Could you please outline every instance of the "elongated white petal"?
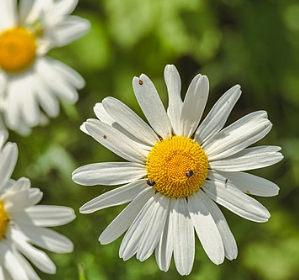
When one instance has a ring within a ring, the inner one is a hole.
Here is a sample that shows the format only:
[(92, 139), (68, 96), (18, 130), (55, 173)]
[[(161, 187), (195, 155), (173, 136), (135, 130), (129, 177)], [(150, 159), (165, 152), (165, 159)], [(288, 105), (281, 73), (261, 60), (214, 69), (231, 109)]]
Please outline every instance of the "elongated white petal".
[(51, 11), (51, 17), (56, 18), (61, 18), (61, 17), (69, 14), (72, 13), (76, 6), (78, 2), (78, 0), (66, 0), (62, 1), (55, 1)]
[(174, 259), (177, 270), (181, 275), (187, 275), (191, 272), (193, 265), (195, 253), (195, 246), (194, 229), (190, 217), (188, 209), (188, 205), (185, 198), (177, 198), (174, 205), (173, 211), (173, 241)]
[(217, 134), (206, 142), (203, 147), (208, 157), (209, 161), (213, 161), (217, 160), (222, 159), (235, 154), (244, 149), (263, 138), (271, 129), (272, 125), (266, 116), (266, 112), (260, 111), (262, 112), (255, 112), (244, 117), (240, 119), (228, 127), (224, 129)]
[[(24, 270), (30, 280), (41, 280), (40, 278), (34, 270), (31, 265), (25, 258), (25, 257), (16, 251), (15, 252), (15, 256), (17, 260), (20, 264)], [(8, 278), (5, 278), (1, 279), (1, 274), (0, 276), (0, 280), (4, 280)]]
[[(7, 143), (1, 151), (0, 149), (0, 192), (5, 185), (6, 185), (12, 174), (14, 170), (17, 161), (18, 155), (18, 149), (15, 143)], [(5, 137), (4, 136), (2, 141), (4, 142)]]
[(135, 95), (141, 108), (149, 123), (158, 135), (165, 139), (170, 138), (172, 134), (172, 128), (169, 119), (162, 102), (153, 83), (146, 75), (142, 74), (140, 78), (134, 77), (133, 80), (133, 87)]
[(73, 244), (69, 239), (62, 235), (50, 229), (43, 228), (39, 227), (20, 224), (18, 224), (18, 226), (22, 232), (28, 239), (30, 242), (44, 249), (57, 253), (68, 253), (73, 251)]
[(124, 204), (131, 201), (143, 191), (148, 188), (147, 184), (146, 184), (145, 180), (138, 180), (140, 181), (133, 182), (124, 186), (116, 188), (99, 196), (84, 204), (80, 209), (80, 213), (87, 214), (109, 207)]
[(70, 43), (86, 34), (90, 28), (90, 24), (89, 21), (84, 19), (77, 16), (70, 16), (65, 19), (57, 26), (57, 30), (55, 35), (55, 43), (54, 41), (55, 46), (60, 46), (58, 47), (64, 46)]
[(133, 112), (130, 108), (120, 101), (111, 97), (109, 97), (104, 99), (102, 103), (105, 109), (110, 116), (119, 124), (125, 129), (133, 135), (134, 135), (142, 141), (152, 146), (156, 144), (160, 140), (156, 134), (137, 114)]
[(89, 133), (93, 138), (104, 146), (112, 151), (116, 154), (120, 156), (129, 161), (137, 162), (141, 162), (141, 163), (145, 162), (146, 157), (144, 151), (140, 149), (138, 145), (136, 144), (126, 136), (114, 128), (97, 120), (91, 119), (85, 123), (85, 127)]
[(213, 180), (217, 180), (220, 182), (225, 182), (227, 187), (233, 187), (238, 189), (245, 193), (253, 195), (262, 196), (268, 197), (277, 195), (279, 191), (279, 187), (274, 183), (270, 181), (260, 177), (250, 174), (243, 172), (230, 172), (210, 171), (208, 175), (209, 179)]
[(11, 248), (7, 241), (3, 241), (2, 239), (0, 246), (0, 252), (2, 256), (3, 260), (3, 265), (13, 280), (30, 280), (24, 269), (20, 263), (19, 262), (15, 255), (16, 254), (15, 249)]
[(55, 264), (51, 261), (49, 257), (42, 251), (37, 249), (25, 241), (19, 234), (15, 234), (15, 236), (12, 236), (14, 243), (17, 247), (20, 252), (24, 255), (40, 270), (46, 273), (51, 274), (55, 274), (56, 270)]
[(180, 132), (180, 120), (181, 110), (183, 103), (181, 97), (181, 81), (180, 76), (175, 66), (173, 65), (167, 65), (165, 68), (164, 73), (164, 77), (167, 88), (168, 93), (169, 103), (167, 111), (172, 127), (176, 135)]
[(33, 8), (35, 1), (36, 0), (21, 0), (20, 3), (20, 22), (25, 23), (26, 19), (30, 13)]
[(104, 108), (102, 103), (96, 103), (93, 109), (95, 114), (99, 120), (107, 124), (112, 126), (115, 121), (107, 112)]
[(0, 32), (5, 29), (13, 28), (17, 23), (17, 0), (3, 1), (4, 0), (0, 1)]
[(82, 76), (77, 72), (73, 69), (67, 65), (57, 60), (52, 60), (52, 66), (61, 76), (76, 88), (80, 89), (84, 87), (85, 86), (85, 82)]
[(145, 166), (137, 163), (125, 162), (110, 162), (108, 163), (98, 163), (86, 165), (78, 168), (73, 172), (72, 177), (73, 181), (79, 184), (87, 186), (100, 185), (118, 185), (132, 182), (145, 176), (146, 172)]
[(170, 199), (159, 193), (154, 196), (155, 202), (153, 209), (153, 214), (140, 240), (139, 247), (137, 254), (137, 260), (143, 261), (149, 258), (152, 254), (160, 239), (163, 230), (165, 225), (166, 219), (168, 215)]
[(166, 220), (164, 229), (161, 236), (160, 240), (156, 248), (155, 253), (156, 260), (159, 267), (162, 271), (168, 271), (169, 267), (170, 267), (171, 259), (173, 251), (173, 209), (175, 200), (171, 199), (170, 201), (168, 215)]
[(190, 137), (195, 131), (201, 119), (207, 101), (209, 89), (209, 82), (207, 76), (197, 75), (192, 81), (189, 87), (182, 107), (181, 114), (181, 128), (180, 135), (187, 137)]
[(206, 117), (200, 125), (197, 130), (194, 138), (200, 145), (205, 142), (219, 132), (223, 127), (226, 122), (229, 115), (234, 106), (239, 98), (241, 94), (240, 86), (236, 85), (230, 89), (225, 93), (222, 96), (216, 103), (210, 111)]
[[(200, 195), (205, 202), (205, 206), (206, 206), (208, 211), (211, 215), (218, 229), (221, 236), (224, 248), (225, 253), (225, 257), (229, 259), (229, 260), (236, 259), (238, 252), (237, 245), (234, 237), (228, 225), (224, 216), (218, 207), (204, 192), (200, 191)], [(222, 256), (222, 248), (221, 250), (221, 258)]]
[(188, 205), (190, 216), (192, 221), (198, 237), (206, 253), (210, 260), (216, 264), (221, 264), (224, 260), (224, 248), (221, 236), (212, 215), (209, 210), (207, 202), (206, 203), (207, 198), (201, 190), (189, 197)]
[(36, 205), (38, 206), (31, 207), (26, 209), (25, 212), (31, 220), (33, 225), (37, 226), (46, 227), (58, 226), (66, 224), (70, 222), (76, 218), (75, 214), (73, 209), (68, 207), (60, 206)]
[(155, 204), (156, 206), (155, 196), (152, 196), (145, 204), (134, 220), (130, 227), (126, 233), (122, 241), (119, 252), (119, 256), (125, 260), (129, 259), (138, 252), (140, 241), (143, 234), (146, 229), (148, 224), (155, 213)]
[(59, 113), (60, 108), (59, 107), (59, 103), (57, 98), (53, 93), (46, 85), (42, 84), (44, 82), (40, 81), (39, 82), (36, 86), (37, 88), (37, 97), (40, 105), (45, 112), (45, 113), (51, 117), (56, 117)]
[(35, 188), (27, 189), (27, 187), (31, 185), (29, 180), (25, 178), (22, 178), (17, 181), (14, 184), (9, 191), (6, 192), (0, 197), (2, 201), (3, 201), (5, 206), (5, 210), (10, 213), (14, 213), (20, 211), (22, 211), (27, 208), (38, 203), (41, 199), (43, 195), (41, 191), (39, 189)]
[(207, 195), (211, 198), (216, 202), (225, 207), (236, 214), (246, 219), (257, 222), (265, 222), (270, 218), (270, 214), (266, 208), (257, 201), (251, 197), (245, 194), (238, 189), (228, 188), (225, 187), (225, 182), (211, 181), (206, 181), (203, 186), (203, 188)]
[(51, 90), (52, 91), (63, 100), (69, 103), (74, 103), (76, 102), (78, 98), (78, 94), (75, 88), (66, 80), (61, 75), (55, 68), (55, 60), (43, 57), (40, 57), (40, 58), (36, 60), (36, 66), (35, 64), (36, 72), (39, 77)]
[(116, 217), (103, 232), (99, 238), (100, 244), (108, 244), (112, 242), (122, 235), (130, 226), (144, 205), (154, 194), (154, 188), (148, 188), (143, 191)]
[(282, 148), (274, 146), (261, 146), (255, 147), (245, 149), (237, 153), (230, 157), (220, 160), (209, 162), (210, 168), (215, 170), (232, 172), (249, 170), (256, 169), (269, 166), (274, 164), (282, 160), (283, 158), (282, 154), (278, 152)]

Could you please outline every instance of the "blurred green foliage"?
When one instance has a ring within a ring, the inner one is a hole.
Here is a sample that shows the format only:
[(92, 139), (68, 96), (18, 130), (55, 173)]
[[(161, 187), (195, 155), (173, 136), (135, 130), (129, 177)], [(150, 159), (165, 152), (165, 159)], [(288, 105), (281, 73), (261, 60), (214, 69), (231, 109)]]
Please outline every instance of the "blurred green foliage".
[[(183, 93), (196, 73), (203, 73), (210, 78), (211, 91), (206, 113), (225, 90), (238, 83), (242, 86), (243, 94), (229, 120), (230, 123), (248, 112), (263, 109), (267, 110), (274, 126), (271, 132), (262, 143), (282, 146), (285, 160), (275, 166), (254, 172), (275, 182), (282, 188), (278, 197), (259, 199), (273, 215), (267, 224), (257, 224), (242, 219), (223, 209), (239, 247), (239, 256), (237, 260), (217, 266), (209, 261), (198, 241), (196, 247), (196, 258), (193, 271), (188, 278), (200, 280), (241, 279), (290, 280), (299, 278), (299, 206), (298, 202), (299, 168), (299, 131), (298, 127), (299, 107), (299, 3), (295, 0), (187, 0), (81, 0), (74, 14), (90, 19), (93, 28), (85, 37), (66, 47), (53, 50), (49, 55), (68, 64), (82, 74), (88, 84), (80, 93), (80, 98), (76, 106), (62, 105), (62, 111), (59, 117), (52, 120), (47, 126), (34, 129), (31, 136), (24, 138), (11, 132), (10, 140), (18, 143), (20, 154), (14, 178), (25, 176), (30, 178), (34, 186), (41, 188), (44, 193), (43, 203), (65, 205), (78, 209), (82, 204), (111, 187), (82, 187), (71, 182), (71, 172), (77, 167), (90, 163), (119, 160), (116, 156), (79, 130), (80, 123), (93, 116), (93, 105), (109, 95), (119, 98), (140, 114), (131, 86), (131, 78), (145, 72), (154, 82), (166, 103), (166, 90), (163, 79), (163, 68), (168, 63), (175, 64), (182, 75)], [(160, 272), (153, 257), (142, 264), (134, 259), (124, 262), (118, 256), (119, 240), (110, 245), (102, 246), (96, 241), (100, 233), (123, 207), (116, 208), (100, 211), (89, 216), (79, 214), (76, 221), (57, 230), (71, 238), (75, 244), (75, 253), (65, 255), (51, 254), (58, 267), (57, 275), (52, 276), (41, 274), (41, 279), (82, 280), (130, 279), (181, 279), (173, 265), (168, 273)]]

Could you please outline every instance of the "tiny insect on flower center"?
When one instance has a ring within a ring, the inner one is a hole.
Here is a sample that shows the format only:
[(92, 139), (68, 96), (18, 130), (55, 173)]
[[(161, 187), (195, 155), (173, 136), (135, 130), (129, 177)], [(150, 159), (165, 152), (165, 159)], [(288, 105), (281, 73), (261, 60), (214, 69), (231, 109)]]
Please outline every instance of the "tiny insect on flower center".
[(9, 218), (7, 213), (4, 208), (3, 202), (0, 201), (0, 242), (5, 236), (9, 221)]
[(148, 156), (146, 162), (146, 167), (148, 179), (148, 184), (154, 187), (159, 192), (167, 196), (174, 197), (176, 198), (189, 196), (196, 192), (202, 185), (206, 179), (208, 172), (208, 160), (206, 155), (200, 145), (190, 138), (179, 136), (173, 136), (172, 138), (166, 139), (159, 142), (153, 147)]
[(23, 27), (16, 27), (11, 29), (6, 30), (0, 34), (0, 68), (9, 73), (15, 73), (23, 71), (30, 67), (35, 60), (36, 56), (37, 46), (36, 40), (36, 36), (27, 29)]

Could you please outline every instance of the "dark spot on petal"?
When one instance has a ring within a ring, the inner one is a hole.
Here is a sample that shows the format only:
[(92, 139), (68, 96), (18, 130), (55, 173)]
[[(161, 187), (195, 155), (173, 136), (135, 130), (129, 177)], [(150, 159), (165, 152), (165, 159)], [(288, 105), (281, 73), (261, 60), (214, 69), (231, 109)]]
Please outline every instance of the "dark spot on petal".
[(107, 136), (105, 135), (102, 136), (104, 137), (102, 138), (107, 139)]
[(138, 83), (140, 84), (138, 85), (143, 85), (143, 82), (140, 78)]

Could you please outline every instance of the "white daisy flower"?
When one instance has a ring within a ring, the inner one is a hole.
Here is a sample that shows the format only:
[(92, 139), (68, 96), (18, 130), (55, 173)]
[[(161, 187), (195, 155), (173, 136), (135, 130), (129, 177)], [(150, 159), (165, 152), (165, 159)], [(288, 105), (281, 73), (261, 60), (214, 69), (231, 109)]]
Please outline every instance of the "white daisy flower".
[(255, 222), (265, 222), (271, 217), (266, 208), (248, 194), (260, 196), (273, 196), (278, 194), (278, 186), (267, 180), (243, 171), (274, 165), (283, 158), (278, 146), (268, 146), (248, 147), (261, 139), (270, 131), (272, 126), (265, 111), (260, 111), (249, 114), (223, 129), (231, 110), (241, 95), (240, 86), (236, 85), (227, 91), (217, 102), (202, 122), (202, 115), (208, 98), (209, 84), (207, 76), (197, 75), (191, 82), (183, 102), (181, 98), (181, 82), (179, 74), (174, 66), (168, 65), (165, 69), (165, 80), (168, 91), (169, 105), (166, 113), (153, 82), (145, 75), (133, 78), (133, 88), (140, 106), (151, 127), (147, 124), (123, 103), (112, 97), (106, 98), (95, 106), (95, 113), (99, 120), (90, 119), (85, 122), (81, 129), (107, 148), (128, 162), (95, 163), (78, 168), (73, 174), (73, 180), (82, 185), (124, 185), (98, 196), (81, 207), (80, 213), (91, 213), (101, 209), (130, 202), (103, 232), (98, 240), (103, 244), (109, 244), (126, 232), (120, 247), (119, 256), (126, 261), (136, 254), (138, 260), (143, 261), (149, 258), (154, 251), (158, 267), (164, 271), (168, 270), (173, 256), (177, 270), (182, 275), (188, 275), (192, 269), (195, 252), (195, 232), (210, 260), (216, 264), (221, 264), (225, 257), (230, 260), (237, 258), (237, 246), (234, 238), (222, 213), (215, 203), (221, 205), (242, 217)]
[(65, 237), (45, 227), (59, 226), (71, 222), (75, 217), (73, 209), (67, 207), (57, 206), (36, 205), (41, 199), (43, 195), (39, 188), (30, 188), (30, 181), (26, 178), (21, 178), (16, 181), (11, 179), (11, 175), (14, 169), (17, 160), (18, 152), (16, 144), (9, 142), (5, 144), (5, 137), (3, 133), (0, 133), (0, 279), (27, 280), (36, 280), (40, 279), (29, 263), (28, 260), (39, 269), (45, 273), (54, 274), (56, 270), (55, 264), (51, 260), (44, 252), (32, 245), (57, 253), (67, 253), (73, 251), (73, 245), (71, 241)]
[(68, 16), (76, 7), (78, 0), (21, 0), (18, 8), (17, 0), (0, 0), (0, 107), (7, 127), (24, 134), (30, 132), (30, 128), (42, 123), (45, 117), (39, 105), (48, 116), (53, 117), (57, 116), (59, 112), (59, 105), (58, 98), (69, 103), (75, 103), (78, 98), (77, 90), (83, 87), (85, 82), (79, 74), (66, 65), (56, 60), (44, 56), (52, 48), (66, 45), (85, 34), (89, 29), (89, 22), (77, 16)]

